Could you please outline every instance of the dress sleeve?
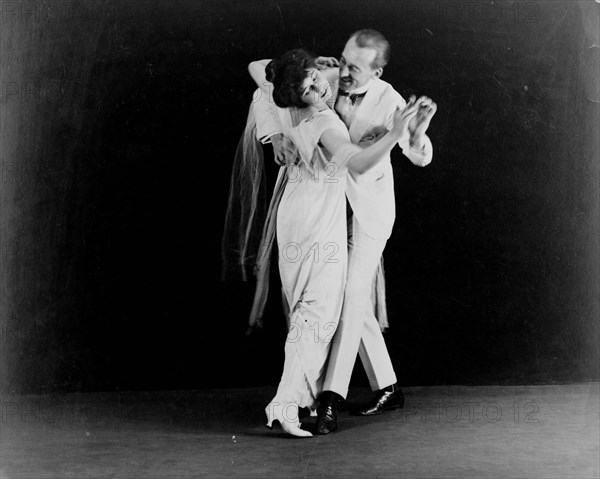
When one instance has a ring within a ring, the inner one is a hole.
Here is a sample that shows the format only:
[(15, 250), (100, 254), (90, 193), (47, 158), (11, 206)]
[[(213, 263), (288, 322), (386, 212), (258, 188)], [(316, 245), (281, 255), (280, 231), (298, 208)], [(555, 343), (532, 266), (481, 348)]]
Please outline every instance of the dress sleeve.
[(259, 89), (254, 92), (252, 105), (254, 109), (256, 120), (256, 131), (257, 139), (263, 144), (271, 142), (270, 138), (274, 135), (282, 132), (282, 127), (277, 114), (276, 108), (271, 96), (265, 92)]

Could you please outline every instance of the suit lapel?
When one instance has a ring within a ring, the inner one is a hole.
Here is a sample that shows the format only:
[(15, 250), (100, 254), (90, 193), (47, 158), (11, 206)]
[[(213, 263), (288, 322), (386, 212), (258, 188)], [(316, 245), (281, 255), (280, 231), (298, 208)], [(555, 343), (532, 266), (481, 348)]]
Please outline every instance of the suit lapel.
[(365, 133), (369, 128), (377, 117), (376, 110), (382, 106), (382, 101), (383, 93), (387, 85), (386, 83), (379, 79), (374, 79), (366, 94), (355, 112), (354, 118), (349, 129), (349, 134), (353, 143), (357, 144)]

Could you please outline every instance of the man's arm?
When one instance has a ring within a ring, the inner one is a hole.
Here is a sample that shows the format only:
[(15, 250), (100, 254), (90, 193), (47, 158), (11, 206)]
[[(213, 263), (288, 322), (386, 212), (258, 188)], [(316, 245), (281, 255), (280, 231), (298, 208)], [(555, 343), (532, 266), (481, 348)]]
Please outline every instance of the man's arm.
[(421, 103), (416, 115), (411, 120), (408, 127), (410, 136), (409, 140), (409, 144), (411, 155), (422, 158), (421, 161), (431, 162), (433, 152), (433, 148), (430, 139), (425, 133), (429, 125), (431, 120), (437, 109), (437, 104), (427, 97), (421, 97)]
[(414, 165), (422, 167), (426, 166), (432, 161), (433, 155), (433, 147), (430, 139), (427, 135), (423, 135), (421, 139), (421, 146), (411, 146), (410, 141), (407, 141), (403, 144), (399, 143), (403, 153)]
[[(436, 105), (428, 97), (420, 97), (417, 101), (419, 107), (416, 115), (414, 115), (410, 121), (408, 129), (408, 134), (402, 137), (398, 142), (403, 153), (414, 165), (423, 167), (431, 163), (433, 156), (433, 147), (430, 139), (425, 132), (436, 109)], [(400, 109), (405, 105), (404, 100), (399, 96), (398, 100)], [(389, 130), (391, 123), (389, 118), (386, 125)]]

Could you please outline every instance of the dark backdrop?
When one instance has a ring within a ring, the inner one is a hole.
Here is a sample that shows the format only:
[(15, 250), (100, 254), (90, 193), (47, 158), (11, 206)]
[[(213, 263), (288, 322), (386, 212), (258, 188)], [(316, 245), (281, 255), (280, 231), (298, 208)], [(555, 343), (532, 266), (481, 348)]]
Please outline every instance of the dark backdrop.
[[(429, 131), (435, 150), (433, 164), (421, 170), (395, 151), (393, 158), (398, 216), (385, 253), (390, 324), (386, 340), (402, 385), (462, 383), (533, 383), (597, 380), (599, 296), (598, 121), (598, 3), (591, 1), (369, 1), (244, 2), (224, 1), (95, 1), (81, 2), (1, 1), (1, 227), (2, 388), (6, 391), (94, 390), (230, 387), (277, 384), (282, 366), (285, 328), (277, 293), (270, 299), (264, 330), (245, 336), (252, 284), (220, 282), (220, 242), (232, 161), (254, 87), (245, 69), (250, 60), (275, 56), (297, 46), (337, 57), (351, 31), (369, 26), (385, 33), (394, 50), (383, 76), (406, 98), (412, 93), (430, 95), (439, 105)], [(356, 368), (353, 384), (366, 384), (363, 370)]]

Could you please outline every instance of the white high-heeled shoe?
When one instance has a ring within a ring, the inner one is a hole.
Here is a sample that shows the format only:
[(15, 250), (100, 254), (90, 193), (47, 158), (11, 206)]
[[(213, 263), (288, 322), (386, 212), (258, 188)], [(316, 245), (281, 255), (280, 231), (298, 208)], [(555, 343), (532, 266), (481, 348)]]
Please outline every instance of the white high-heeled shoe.
[(301, 424), (298, 419), (298, 404), (290, 402), (284, 403), (270, 402), (265, 409), (266, 416), (268, 421), (266, 425), (269, 429), (273, 428), (272, 421), (278, 421), (286, 434), (296, 437), (312, 437), (314, 434), (300, 428)]

